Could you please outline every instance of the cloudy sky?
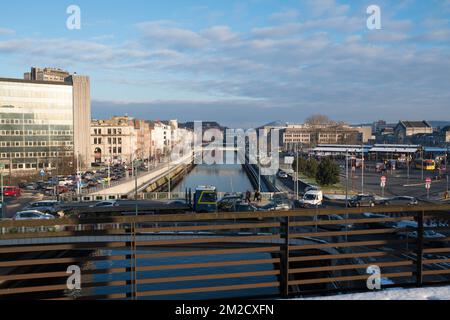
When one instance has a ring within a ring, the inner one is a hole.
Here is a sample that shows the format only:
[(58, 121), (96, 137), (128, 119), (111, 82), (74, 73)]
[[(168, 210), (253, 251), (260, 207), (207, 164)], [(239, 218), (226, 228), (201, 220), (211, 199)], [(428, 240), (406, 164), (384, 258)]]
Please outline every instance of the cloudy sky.
[[(384, 119), (390, 121), (409, 119), (450, 120), (450, 0), (249, 0), (245, 1), (223, 0), (157, 0), (35, 1), (16, 0), (2, 3), (0, 13), (0, 77), (19, 78), (31, 65), (57, 67), (92, 76), (93, 117), (98, 118), (126, 114), (149, 119), (216, 120), (234, 127), (250, 127), (277, 120), (292, 122), (302, 121), (311, 114), (324, 113), (335, 119), (356, 123)], [(382, 30), (368, 30), (366, 8), (373, 3), (381, 8)], [(66, 29), (67, 7), (73, 3), (81, 8), (81, 30)]]

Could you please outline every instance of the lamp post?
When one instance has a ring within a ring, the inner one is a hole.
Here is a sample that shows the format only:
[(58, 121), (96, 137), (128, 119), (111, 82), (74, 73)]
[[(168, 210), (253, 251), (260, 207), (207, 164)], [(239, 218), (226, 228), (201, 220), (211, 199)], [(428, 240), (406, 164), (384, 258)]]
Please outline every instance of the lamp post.
[(299, 199), (299, 184), (298, 180), (299, 170), (299, 161), (298, 144), (296, 147), (296, 183), (295, 181), (296, 187), (296, 196), (297, 202)]
[(346, 207), (347, 209), (349, 204), (348, 201), (348, 194), (349, 174), (348, 157), (349, 153), (347, 148), (346, 151), (346, 166), (345, 164), (346, 172)]
[(362, 171), (361, 178), (361, 189), (363, 195), (364, 193), (364, 160), (365, 162), (364, 155), (364, 146), (362, 143), (361, 148), (362, 160), (362, 164), (361, 173)]
[(0, 164), (0, 178), (1, 202), (0, 220), (4, 218), (4, 213), (3, 215), (4, 209), (4, 192), (3, 172), (5, 166), (4, 164)]

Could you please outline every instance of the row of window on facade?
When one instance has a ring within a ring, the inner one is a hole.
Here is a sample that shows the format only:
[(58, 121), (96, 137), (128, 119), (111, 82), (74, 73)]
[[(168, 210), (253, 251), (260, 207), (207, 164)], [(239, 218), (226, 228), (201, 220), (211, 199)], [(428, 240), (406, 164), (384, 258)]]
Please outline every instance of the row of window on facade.
[[(119, 129), (114, 129), (108, 128), (110, 129), (104, 130), (106, 131), (108, 135), (122, 135), (122, 129), (118, 128)], [(102, 129), (94, 129), (94, 135), (102, 135)]]
[(67, 151), (65, 152), (28, 152), (4, 153), (0, 153), (0, 158), (5, 159), (17, 158), (21, 158), (48, 157), (55, 157), (53, 158), (62, 157), (69, 157), (73, 156), (73, 152)]
[(0, 130), (0, 135), (5, 136), (70, 136), (74, 133), (71, 131), (43, 130)]
[(39, 125), (48, 125), (48, 120), (30, 119), (0, 119), (0, 124), (4, 124), (4, 125), (8, 124), (19, 125), (34, 125), (32, 124)]
[(73, 146), (73, 142), (71, 141), (1, 141), (0, 143), (0, 147), (43, 147), (41, 146), (47, 147), (45, 146), (54, 147), (69, 147)]
[(9, 170), (11, 166), (13, 170), (22, 169), (41, 169), (56, 168), (56, 164), (42, 163), (13, 163), (12, 166), (9, 164), (5, 163), (5, 170)]
[[(122, 138), (108, 138), (108, 144), (122, 144)], [(103, 141), (103, 139), (101, 138), (94, 138), (94, 145), (101, 145)]]

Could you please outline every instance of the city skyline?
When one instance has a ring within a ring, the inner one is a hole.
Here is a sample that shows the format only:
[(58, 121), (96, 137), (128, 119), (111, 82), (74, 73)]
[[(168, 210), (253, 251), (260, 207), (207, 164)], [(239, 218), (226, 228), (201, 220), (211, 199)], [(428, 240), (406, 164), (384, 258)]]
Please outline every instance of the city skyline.
[[(236, 127), (255, 127), (274, 120), (298, 122), (315, 113), (325, 113), (335, 120), (353, 123), (366, 123), (381, 119), (396, 123), (399, 119), (422, 120), (448, 120), (450, 67), (450, 1), (376, 1), (286, 1), (254, 0), (245, 2), (173, 1), (165, 4), (136, 1), (131, 6), (121, 1), (112, 6), (103, 1), (92, 2), (76, 1), (81, 10), (81, 30), (70, 30), (66, 28), (68, 2), (49, 5), (15, 2), (0, 14), (0, 66), (3, 77), (20, 78), (30, 65), (56, 67), (92, 77), (92, 118), (106, 118), (127, 113), (131, 116), (148, 119), (217, 120), (226, 125)], [(366, 9), (372, 3), (381, 7), (382, 30), (368, 30)]]

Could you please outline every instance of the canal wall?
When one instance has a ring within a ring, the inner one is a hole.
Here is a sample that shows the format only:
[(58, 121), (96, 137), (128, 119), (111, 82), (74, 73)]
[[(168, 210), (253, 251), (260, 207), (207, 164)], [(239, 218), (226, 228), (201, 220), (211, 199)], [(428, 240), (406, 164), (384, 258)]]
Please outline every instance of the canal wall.
[[(252, 185), (256, 191), (259, 187), (259, 177), (258, 168), (256, 165), (250, 164), (243, 164), (244, 171), (246, 172)], [(267, 176), (261, 175), (261, 192), (279, 192), (278, 188), (269, 180)]]

